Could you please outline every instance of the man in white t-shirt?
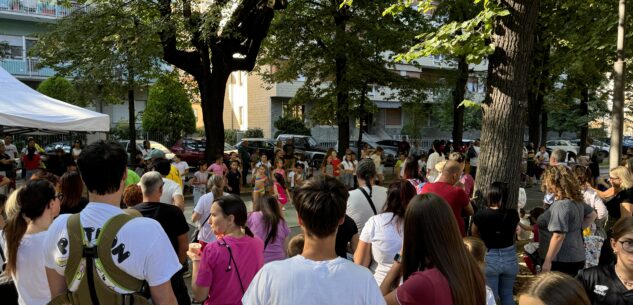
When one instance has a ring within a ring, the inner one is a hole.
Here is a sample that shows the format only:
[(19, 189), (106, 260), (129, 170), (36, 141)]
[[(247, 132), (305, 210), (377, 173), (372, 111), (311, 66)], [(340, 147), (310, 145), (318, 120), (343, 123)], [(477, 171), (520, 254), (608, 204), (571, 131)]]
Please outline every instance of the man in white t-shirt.
[[(362, 159), (356, 168), (356, 173), (358, 184), (358, 189), (349, 192), (349, 197), (347, 201), (347, 209), (346, 214), (352, 218), (356, 224), (359, 232), (361, 232), (365, 224), (369, 218), (381, 212), (386, 201), (387, 197), (387, 188), (374, 185), (374, 179), (376, 175), (376, 168), (372, 159)], [(373, 209), (367, 197), (371, 198), (374, 207)]]
[[(170, 279), (182, 266), (166, 234), (158, 222), (150, 218), (138, 217), (126, 223), (118, 232), (112, 247), (112, 257), (116, 266), (129, 275), (140, 280), (145, 280), (149, 284), (153, 304), (166, 304), (175, 305), (177, 302), (171, 286)], [(91, 245), (95, 245), (98, 235), (105, 223), (113, 217), (123, 213), (119, 206), (127, 173), (127, 153), (119, 143), (100, 141), (86, 147), (77, 161), (80, 173), (89, 193), (90, 202), (80, 213), (80, 221), (85, 233), (84, 239)], [(89, 291), (77, 291), (79, 283), (77, 279), (67, 288), (65, 277), (65, 270), (70, 250), (67, 223), (70, 214), (64, 214), (56, 218), (48, 230), (45, 242), (46, 257), (45, 262), (47, 276), (52, 297), (64, 294), (69, 290), (81, 294), (89, 294)], [(105, 278), (105, 283), (119, 293), (131, 293), (112, 282), (99, 271), (100, 278)]]
[(478, 165), (478, 160), (480, 152), (480, 143), (479, 139), (476, 139), (473, 143), (472, 147), (469, 150), (467, 154), (470, 161), (470, 173), (473, 178), (473, 180), (476, 176), (477, 169)]
[(176, 205), (184, 211), (185, 204), (183, 192), (181, 187), (176, 183), (170, 179), (166, 178), (170, 171), (171, 166), (168, 160), (160, 159), (154, 162), (153, 166), (155, 171), (159, 172), (163, 178), (163, 191), (159, 201), (163, 203)]
[(298, 216), (298, 221), (305, 236), (304, 248), (302, 254), (285, 260), (267, 263), (254, 277), (242, 300), (243, 305), (256, 305), (273, 304), (277, 305), (296, 304), (308, 305), (327, 304), (354, 304), (359, 305), (386, 304), (376, 282), (367, 268), (355, 264), (350, 261), (337, 256), (335, 249), (337, 227), (345, 221), (345, 204), (348, 194), (344, 184), (332, 177), (321, 176), (309, 180), (295, 193), (294, 202)]
[(12, 143), (13, 140), (11, 136), (7, 135), (4, 139), (5, 149), (5, 153), (11, 157), (12, 158), (18, 158), (18, 156), (19, 156), (17, 147)]

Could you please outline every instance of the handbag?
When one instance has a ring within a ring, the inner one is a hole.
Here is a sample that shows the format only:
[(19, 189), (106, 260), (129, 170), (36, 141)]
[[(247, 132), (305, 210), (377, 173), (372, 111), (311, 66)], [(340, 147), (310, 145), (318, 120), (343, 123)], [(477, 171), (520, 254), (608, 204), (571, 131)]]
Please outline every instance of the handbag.
[(0, 294), (3, 300), (2, 304), (8, 304), (12, 305), (14, 304), (18, 304), (18, 294), (17, 289), (13, 280), (11, 276), (5, 272), (6, 262), (6, 258), (4, 254), (4, 251), (0, 245), (0, 256), (4, 262), (1, 267), (0, 282)]
[(199, 241), (198, 237), (200, 230), (204, 224), (205, 223), (207, 222), (211, 215), (211, 213), (209, 213), (209, 214), (201, 224), (202, 225), (199, 225), (193, 233), (191, 239), (190, 243), (198, 243)]

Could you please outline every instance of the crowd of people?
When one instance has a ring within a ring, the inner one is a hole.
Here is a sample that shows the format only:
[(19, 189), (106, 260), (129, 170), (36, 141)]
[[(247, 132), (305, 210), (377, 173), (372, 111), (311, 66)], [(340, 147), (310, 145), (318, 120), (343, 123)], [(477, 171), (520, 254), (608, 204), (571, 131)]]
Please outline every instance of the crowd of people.
[[(319, 172), (307, 172), (307, 162), (294, 154), (291, 139), (276, 152), (273, 160), (241, 150), (226, 160), (221, 155), (210, 165), (202, 160), (189, 175), (189, 165), (177, 158), (168, 161), (163, 151), (148, 149), (139, 153), (143, 165), (128, 169), (128, 154), (120, 144), (101, 140), (82, 148), (80, 142), (67, 157), (60, 153), (65, 168), (25, 168), (27, 180), (7, 196), (2, 196), (0, 245), (4, 270), (0, 288), (4, 304), (150, 304), (257, 304), (457, 304), (461, 305), (518, 304), (633, 304), (633, 173), (633, 159), (609, 172), (609, 189), (601, 188), (590, 167), (580, 164), (571, 165), (565, 153), (556, 149), (535, 159), (549, 157), (538, 177), (544, 194), (543, 206), (522, 213), (517, 202), (510, 202), (507, 182), (495, 182), (475, 194), (474, 187), (479, 155), (479, 142), (453, 151), (437, 140), (427, 154), (416, 144), (400, 151), (395, 180), (385, 187), (382, 150), (363, 149), (358, 160), (350, 149), (341, 160), (333, 149), (327, 153)], [(519, 268), (517, 237), (523, 232), (531, 233), (527, 262), (538, 276), (519, 292), (514, 288)], [(185, 212), (185, 185), (193, 187), (194, 207), (190, 222), (198, 225), (191, 239)], [(296, 211), (301, 233), (293, 236), (283, 210), (291, 203)], [(20, 156), (33, 163), (40, 155), (30, 143)], [(253, 186), (251, 212), (240, 195), (242, 188)], [(0, 155), (11, 153), (11, 160), (19, 156), (6, 139)], [(184, 281), (191, 276), (190, 291)]]

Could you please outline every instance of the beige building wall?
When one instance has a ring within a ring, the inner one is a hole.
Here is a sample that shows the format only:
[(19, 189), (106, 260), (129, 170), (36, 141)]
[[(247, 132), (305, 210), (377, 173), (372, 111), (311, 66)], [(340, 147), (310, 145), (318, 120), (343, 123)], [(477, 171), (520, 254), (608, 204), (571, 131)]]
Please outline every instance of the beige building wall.
[(194, 112), (194, 115), (196, 119), (196, 128), (199, 129), (203, 129), (204, 127), (203, 114), (202, 110), (201, 103), (197, 102), (193, 102), (195, 103), (192, 103), (192, 108)]
[(273, 119), (271, 116), (271, 97), (277, 95), (276, 85), (269, 89), (266, 88), (262, 77), (254, 73), (248, 74), (247, 83), (247, 93), (248, 101), (247, 120), (248, 124), (247, 128), (261, 128), (264, 132), (264, 137), (268, 138), (272, 138), (272, 123)]

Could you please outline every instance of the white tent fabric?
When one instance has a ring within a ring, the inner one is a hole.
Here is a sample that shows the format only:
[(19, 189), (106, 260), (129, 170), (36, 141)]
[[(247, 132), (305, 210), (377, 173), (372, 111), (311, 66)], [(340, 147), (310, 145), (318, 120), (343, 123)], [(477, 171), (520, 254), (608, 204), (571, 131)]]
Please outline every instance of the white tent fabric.
[(110, 128), (110, 119), (108, 115), (92, 111), (49, 97), (38, 92), (15, 78), (0, 66), (0, 125), (10, 127), (37, 129), (47, 130), (66, 131), (107, 132)]

